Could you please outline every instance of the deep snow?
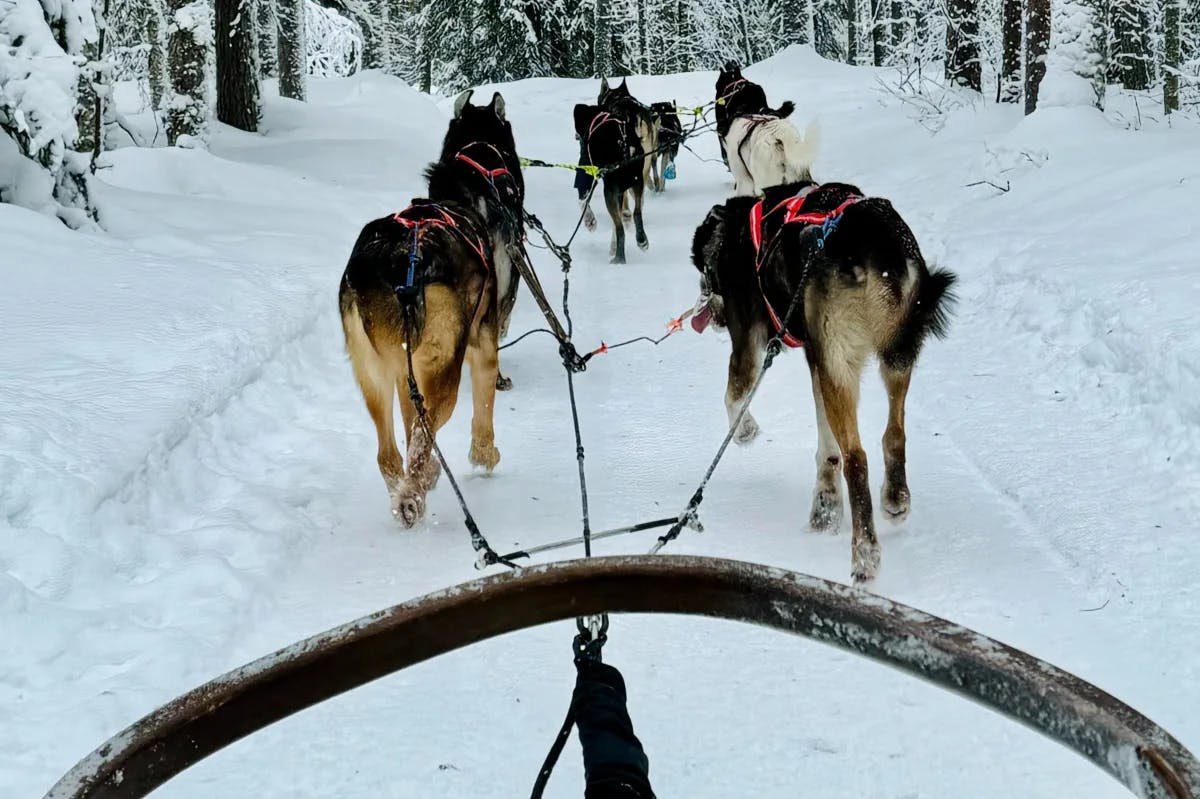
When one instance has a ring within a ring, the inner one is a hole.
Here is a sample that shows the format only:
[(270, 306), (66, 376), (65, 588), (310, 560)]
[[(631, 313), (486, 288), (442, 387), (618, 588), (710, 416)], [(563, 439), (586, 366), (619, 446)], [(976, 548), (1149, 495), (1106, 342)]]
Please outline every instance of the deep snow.
[[(108, 236), (68, 232), (52, 219), (0, 204), (6, 291), (0, 304), (0, 631), (0, 797), (38, 796), (81, 755), (165, 700), (251, 658), (356, 616), (477, 575), (467, 537), (445, 481), (431, 494), (429, 522), (410, 533), (395, 528), (374, 462), (374, 435), (343, 355), (334, 295), (347, 252), (362, 223), (421, 194), (420, 168), (436, 154), (451, 101), (434, 102), (376, 73), (314, 83), (310, 104), (270, 99), (264, 137), (218, 128), (210, 150), (119, 150), (102, 179)], [(926, 348), (910, 394), (908, 441), (913, 514), (901, 528), (882, 526), (883, 571), (873, 590), (999, 638), (1098, 684), (1200, 750), (1200, 619), (1192, 533), (1200, 519), (1200, 330), (1191, 319), (1200, 284), (1188, 235), (1200, 195), (1200, 143), (1194, 127), (1129, 129), (1088, 109), (1049, 108), (1029, 118), (989, 104), (955, 110), (933, 136), (875, 82), (876, 74), (792, 50), (746, 71), (774, 100), (796, 99), (798, 124), (819, 115), (823, 136), (817, 178), (847, 180), (894, 201), (929, 257), (962, 277), (950, 338)], [(1006, 721), (918, 682), (818, 645), (719, 621), (619, 616), (606, 655), (624, 671), (659, 795), (885, 797), (1121, 796), (1121, 788), (1074, 756)], [(565, 710), (572, 679), (569, 624), (510, 635), (424, 664), (292, 718), (226, 750), (161, 790), (162, 796), (513, 796), (527, 790)], [(654, 348), (638, 345), (597, 357), (578, 381), (595, 529), (678, 512), (723, 434), (726, 339), (687, 331)], [(846, 581), (850, 538), (805, 533), (816, 441), (806, 367), (796, 354), (777, 361), (754, 405), (765, 435), (725, 457), (700, 512), (708, 532), (686, 532), (669, 549), (763, 562)], [(461, 403), (441, 442), (476, 514), (498, 550), (575, 535), (579, 513), (565, 381), (550, 339), (534, 337), (507, 351), (501, 365), (517, 386), (497, 400), (497, 443), (504, 457), (494, 476), (471, 475), (466, 462), (469, 403)], [(659, 330), (696, 297), (688, 250), (692, 228), (731, 185), (722, 165), (683, 153), (667, 194), (647, 199), (648, 253), (630, 247), (627, 267), (607, 264), (608, 225), (576, 239), (571, 303), (580, 349)], [(574, 159), (569, 107), (595, 96), (596, 82), (546, 79), (501, 86), (522, 154), (556, 162)], [(526, 170), (530, 206), (562, 240), (577, 218), (569, 171)], [(629, 79), (637, 97), (692, 105), (711, 100), (712, 73)], [(882, 435), (885, 398), (868, 372), (859, 422), (869, 443)], [(548, 795), (580, 796), (581, 772), (574, 743), (565, 753)], [(599, 553), (645, 552), (653, 533), (597, 543)], [(511, 326), (514, 336), (541, 321), (524, 293)], [(533, 251), (544, 283), (557, 295), (559, 270), (544, 251)], [(703, 158), (718, 157), (711, 133), (691, 144)], [(883, 473), (878, 445), (870, 446), (874, 485)]]

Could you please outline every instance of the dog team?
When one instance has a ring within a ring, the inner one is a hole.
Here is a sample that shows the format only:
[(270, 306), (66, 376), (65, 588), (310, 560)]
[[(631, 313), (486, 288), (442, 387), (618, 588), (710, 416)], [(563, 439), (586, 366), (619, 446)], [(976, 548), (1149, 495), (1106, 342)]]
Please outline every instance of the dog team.
[[(700, 332), (709, 324), (727, 329), (732, 346), (724, 404), (733, 425), (763, 364), (771, 340), (802, 350), (809, 366), (817, 427), (816, 478), (808, 524), (814, 531), (838, 531), (848, 501), (851, 527), (851, 576), (857, 584), (875, 579), (881, 563), (866, 458), (859, 434), (857, 412), (861, 374), (872, 355), (878, 363), (890, 406), (883, 442), (884, 468), (879, 504), (886, 519), (901, 521), (911, 509), (906, 470), (905, 402), (915, 362), (927, 336), (945, 335), (955, 275), (927, 266), (912, 232), (887, 199), (866, 196), (852, 184), (814, 181), (811, 171), (818, 147), (815, 124), (801, 134), (790, 121), (794, 103), (769, 108), (765, 91), (731, 62), (718, 73), (713, 104), (722, 156), (734, 179), (734, 196), (712, 207), (694, 233), (691, 258), (700, 275), (701, 295), (691, 325)], [(520, 283), (516, 265), (525, 255), (525, 189), (512, 130), (499, 92), (484, 106), (473, 105), (469, 90), (456, 99), (440, 157), (426, 169), (427, 195), (395, 214), (368, 223), (357, 238), (339, 288), (339, 304), (349, 359), (378, 436), (378, 461), (395, 517), (407, 528), (419, 523), (441, 467), (432, 456), (433, 438), (454, 412), (464, 361), (470, 368), (473, 410), (469, 461), (491, 472), (500, 460), (493, 425), (494, 393), (511, 385), (500, 374), (498, 354)], [(603, 79), (596, 104), (575, 105), (574, 126), (581, 150), (575, 184), (587, 229), (597, 227), (589, 202), (598, 187), (612, 223), (611, 261), (625, 263), (625, 220), (631, 216), (638, 248), (650, 247), (642, 215), (645, 188), (663, 192), (685, 134), (673, 103), (642, 104), (623, 82), (615, 88)], [(760, 431), (748, 409), (741, 414), (734, 440), (747, 445)], [(408, 462), (397, 447), (393, 414), (398, 393)], [(424, 422), (410, 392), (410, 374), (425, 405)]]

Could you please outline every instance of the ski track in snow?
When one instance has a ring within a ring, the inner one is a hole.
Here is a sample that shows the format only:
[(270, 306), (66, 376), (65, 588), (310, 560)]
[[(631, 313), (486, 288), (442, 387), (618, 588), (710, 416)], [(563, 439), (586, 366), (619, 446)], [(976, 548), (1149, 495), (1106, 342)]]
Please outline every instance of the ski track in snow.
[[(113, 237), (86, 240), (26, 213), (0, 205), (0, 225), (20, 255), (72, 279), (29, 278), (27, 295), (0, 299), (7, 340), (0, 367), (19, 378), (0, 392), (0, 619), (11, 646), (0, 660), (0, 796), (37, 796), (92, 747), (173, 696), (250, 659), (357, 616), (478, 575), (457, 506), (444, 480), (431, 495), (427, 524), (409, 533), (395, 529), (374, 460), (374, 434), (344, 357), (334, 295), (347, 252), (362, 223), (422, 193), (418, 170), (436, 154), (447, 110), (376, 74), (315, 83), (311, 107), (272, 100), (264, 138), (219, 131), (211, 151), (120, 151), (105, 182)], [(747, 71), (774, 99), (796, 99), (798, 124), (819, 111), (825, 144), (816, 172), (892, 199), (930, 258), (960, 273), (959, 302), (948, 340), (927, 346), (910, 393), (909, 472), (914, 511), (902, 527), (880, 524), (884, 571), (873, 589), (1041, 656), (1130, 702), (1192, 747), (1200, 749), (1200, 626), (1189, 534), (1200, 519), (1200, 339), (1190, 319), (1197, 289), (1182, 211), (1199, 201), (1195, 131), (1121, 131), (1095, 113), (1055, 108), (1021, 121), (1015, 109), (958, 110), (934, 138), (873, 89), (873, 74), (789, 51)], [(765, 796), (793, 795), (910, 797), (1122, 796), (1116, 783), (1038, 736), (929, 686), (816, 644), (725, 622), (669, 617), (616, 617), (606, 654), (628, 680), (632, 712), (660, 795)], [(160, 790), (162, 797), (255, 796), (512, 795), (528, 789), (570, 698), (570, 623), (561, 623), (492, 640), (420, 665), (293, 717), (225, 750)], [(685, 331), (656, 348), (638, 345), (597, 357), (578, 381), (594, 530), (676, 513), (686, 502), (723, 434), (726, 337)], [(667, 550), (764, 562), (845, 582), (850, 538), (805, 533), (816, 440), (806, 366), (797, 354), (777, 361), (754, 404), (764, 434), (749, 449), (731, 448), (705, 494), (703, 535), (688, 531)], [(499, 551), (576, 534), (579, 510), (565, 381), (551, 342), (533, 336), (501, 357), (516, 389), (497, 396), (498, 471), (488, 478), (468, 470), (469, 384), (440, 441), (486, 534)], [(661, 330), (697, 293), (689, 253), (692, 228), (731, 185), (724, 168), (683, 153), (667, 194), (647, 196), (648, 253), (630, 247), (627, 267), (607, 265), (608, 221), (575, 240), (571, 293), (579, 349)], [(534, 80), (502, 87), (522, 154), (562, 162), (576, 157), (568, 109), (595, 96), (596, 81)], [(568, 170), (527, 170), (529, 206), (561, 240), (578, 218)], [(701, 104), (711, 98), (712, 74), (629, 79), (639, 98)], [(868, 370), (859, 420), (877, 488), (886, 398)], [(563, 755), (548, 796), (579, 796), (583, 777), (574, 741)], [(646, 551), (654, 532), (596, 543), (598, 554)], [(549, 297), (560, 297), (559, 269), (545, 251), (532, 251)], [(509, 340), (541, 320), (523, 291)], [(1007, 195), (964, 184), (983, 178), (1012, 181)], [(702, 157), (717, 156), (713, 134), (692, 144)]]

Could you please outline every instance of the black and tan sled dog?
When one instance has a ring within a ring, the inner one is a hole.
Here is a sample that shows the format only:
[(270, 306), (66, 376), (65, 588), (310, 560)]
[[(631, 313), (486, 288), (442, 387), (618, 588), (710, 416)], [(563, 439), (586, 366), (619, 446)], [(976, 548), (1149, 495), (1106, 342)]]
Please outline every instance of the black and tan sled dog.
[[(429, 198), (417, 199), (404, 211), (368, 223), (358, 236), (339, 288), (339, 303), (348, 354), (378, 437), (378, 464), (389, 493), (392, 513), (407, 527), (424, 518), (426, 496), (441, 471), (408, 389), (410, 347), (413, 372), (428, 413), (428, 427), (434, 435), (449, 419), (455, 407), (464, 359), (470, 365), (474, 408), (469, 460), (491, 472), (501, 458), (494, 441), (493, 411), (499, 373), (498, 344), (514, 302), (518, 278), (513, 265), (521, 242), (524, 185), (502, 96), (495, 94), (488, 106), (472, 106), (468, 91), (457, 98), (440, 160), (428, 167)], [(395, 392), (399, 397), (407, 444), (408, 470), (396, 445), (393, 417)]]
[[(889, 417), (883, 441), (885, 472), (880, 501), (886, 516), (899, 521), (910, 511), (910, 495), (906, 480), (904, 411), (912, 370), (927, 335), (945, 335), (954, 274), (928, 268), (911, 231), (886, 199), (864, 197), (855, 186), (806, 182), (768, 188), (763, 198), (738, 197), (713, 207), (693, 238), (693, 261), (702, 274), (702, 301), (692, 325), (701, 331), (710, 320), (729, 329), (732, 345), (725, 401), (732, 425), (762, 365), (769, 338), (781, 332), (784, 345), (804, 348), (811, 374), (818, 429), (817, 477), (809, 524), (816, 531), (837, 531), (843, 515), (839, 467), (846, 481), (852, 520), (852, 576), (857, 583), (875, 578), (880, 562), (866, 462), (857, 424), (858, 389), (864, 365), (871, 356), (877, 357), (889, 400)], [(758, 425), (747, 411), (735, 435), (739, 443), (748, 443), (758, 434)]]

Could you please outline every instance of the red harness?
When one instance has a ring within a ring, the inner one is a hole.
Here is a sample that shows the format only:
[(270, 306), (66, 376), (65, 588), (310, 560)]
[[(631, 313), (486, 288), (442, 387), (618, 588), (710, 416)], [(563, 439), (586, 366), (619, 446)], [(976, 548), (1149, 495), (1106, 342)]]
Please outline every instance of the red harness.
[(492, 272), (490, 259), (482, 241), (478, 236), (467, 231), (462, 223), (466, 219), (459, 214), (450, 211), (435, 203), (417, 203), (391, 216), (393, 221), (413, 231), (414, 245), (419, 244), (425, 226), (445, 227), (452, 230), (476, 253), (490, 280)]
[[(499, 177), (512, 174), (504, 165), (504, 159), (502, 153), (494, 145), (484, 142), (473, 142), (466, 146), (455, 155), (455, 159), (464, 162), (473, 168), (493, 183)], [(502, 166), (498, 168), (489, 170), (475, 160), (464, 154), (466, 150), (473, 146), (484, 146), (490, 148), (500, 160)]]
[[(832, 211), (802, 212), (807, 197), (820, 185), (814, 184), (803, 189), (795, 195), (781, 202), (764, 214), (763, 209), (763, 200), (759, 200), (751, 209), (749, 217), (750, 236), (755, 249), (755, 269), (764, 303), (770, 319), (777, 333), (781, 333), (781, 341), (790, 348), (803, 347), (803, 342), (790, 334), (785, 328), (783, 322), (768, 299), (762, 285), (761, 270), (766, 261), (764, 254), (769, 252), (774, 241), (788, 224), (800, 224), (808, 226), (820, 226), (817, 243), (818, 250), (823, 248), (825, 239), (836, 227), (846, 208), (863, 198), (856, 196), (849, 197)], [(763, 245), (763, 219), (783, 209), (784, 213), (783, 221), (764, 249)], [(807, 262), (801, 280), (802, 285), (807, 273)]]

